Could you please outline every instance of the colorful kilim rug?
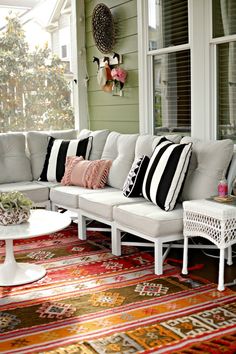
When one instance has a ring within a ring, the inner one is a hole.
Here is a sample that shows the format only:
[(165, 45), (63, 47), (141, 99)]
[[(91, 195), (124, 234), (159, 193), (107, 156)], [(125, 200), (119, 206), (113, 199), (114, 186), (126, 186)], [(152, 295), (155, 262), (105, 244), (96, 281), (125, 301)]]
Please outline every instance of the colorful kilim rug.
[[(153, 256), (151, 252), (133, 247), (124, 247), (122, 257), (114, 257), (110, 251), (110, 238), (98, 232), (90, 232), (87, 241), (80, 241), (77, 237), (77, 227), (73, 224), (65, 230), (51, 235), (15, 242), (15, 251), (17, 260), (43, 264), (47, 270), (46, 276), (37, 282), (22, 286), (0, 288), (0, 353), (12, 354), (17, 353), (83, 354), (180, 353), (236, 353), (236, 293), (227, 288), (224, 292), (218, 292), (214, 284), (195, 276), (181, 277), (180, 268), (165, 263), (163, 276), (156, 276), (153, 272)], [(4, 242), (0, 242), (0, 260), (3, 261), (4, 253)]]

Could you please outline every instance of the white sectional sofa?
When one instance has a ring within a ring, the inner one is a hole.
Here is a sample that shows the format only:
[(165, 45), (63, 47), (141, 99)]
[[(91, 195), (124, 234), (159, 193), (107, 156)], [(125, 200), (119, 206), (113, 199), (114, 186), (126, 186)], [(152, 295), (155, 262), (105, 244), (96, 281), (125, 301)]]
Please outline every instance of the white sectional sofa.
[[(15, 190), (21, 191), (28, 196), (38, 205), (55, 210), (60, 207), (76, 212), (78, 216), (78, 230), (80, 239), (86, 239), (86, 223), (88, 219), (100, 221), (111, 227), (112, 237), (112, 253), (118, 256), (121, 254), (121, 233), (126, 232), (140, 237), (153, 243), (155, 247), (155, 274), (163, 274), (163, 244), (183, 239), (183, 214), (181, 200), (173, 210), (167, 212), (142, 197), (134, 198), (126, 198), (122, 192), (123, 185), (135, 158), (141, 155), (146, 155), (150, 157), (160, 138), (152, 135), (122, 134), (106, 130), (96, 131), (83, 130), (78, 134), (79, 138), (93, 137), (92, 148), (89, 159), (93, 160), (102, 159), (109, 159), (113, 161), (105, 189), (90, 189), (74, 186), (64, 186), (59, 183), (43, 182), (38, 181), (44, 162), (47, 149), (48, 136), (64, 139), (75, 139), (78, 135), (74, 129), (70, 131), (45, 133), (36, 132), (0, 134), (0, 192)], [(183, 200), (207, 198), (217, 193), (217, 182), (222, 177), (222, 173), (227, 171), (229, 189), (236, 174), (236, 159), (233, 153), (233, 142), (229, 140), (205, 142), (196, 141), (188, 137), (183, 137), (176, 135), (166, 136), (176, 143), (193, 141), (193, 151), (188, 174), (181, 194)]]
[[(38, 181), (44, 162), (47, 149), (47, 141), (49, 134), (46, 133), (30, 132), (28, 134), (20, 133), (4, 133), (0, 134), (0, 192), (5, 192), (18, 190), (22, 192), (32, 199), (37, 206), (43, 206), (50, 209), (51, 205), (49, 197), (50, 193), (50, 188), (56, 184), (41, 182)], [(77, 135), (76, 130), (69, 130), (71, 131), (57, 132), (50, 133), (55, 137), (61, 137), (64, 139), (75, 139)]]

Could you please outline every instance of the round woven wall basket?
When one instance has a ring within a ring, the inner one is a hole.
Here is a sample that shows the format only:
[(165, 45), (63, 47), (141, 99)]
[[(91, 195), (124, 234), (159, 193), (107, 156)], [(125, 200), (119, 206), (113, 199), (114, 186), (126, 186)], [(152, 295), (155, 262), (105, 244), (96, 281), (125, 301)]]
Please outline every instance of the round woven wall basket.
[(101, 3), (95, 6), (92, 17), (92, 27), (93, 37), (96, 45), (99, 50), (100, 51), (105, 54), (112, 52), (115, 44), (115, 29), (113, 17), (110, 10), (105, 4)]

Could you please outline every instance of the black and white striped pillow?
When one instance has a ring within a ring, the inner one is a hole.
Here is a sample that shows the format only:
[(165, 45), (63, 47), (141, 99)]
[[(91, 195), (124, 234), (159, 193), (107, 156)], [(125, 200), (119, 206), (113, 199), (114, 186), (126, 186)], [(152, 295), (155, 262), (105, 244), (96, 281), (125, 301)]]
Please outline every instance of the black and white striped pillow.
[(47, 153), (45, 159), (44, 166), (41, 174), (39, 178), (40, 181), (60, 182), (64, 174), (65, 170), (65, 164), (67, 156), (81, 156), (85, 159), (88, 159), (92, 145), (92, 137), (88, 137), (84, 139), (75, 140), (67, 140), (57, 139), (50, 137), (48, 142)]
[(124, 196), (132, 198), (134, 197), (138, 197), (142, 196), (142, 186), (145, 173), (148, 166), (149, 161), (149, 157), (144, 155), (135, 159), (130, 170), (123, 187), (123, 192)]
[(186, 144), (176, 144), (163, 137), (157, 145), (151, 157), (143, 182), (143, 196), (166, 211), (172, 210), (175, 206), (178, 197), (185, 179), (188, 168), (192, 150), (192, 143)]

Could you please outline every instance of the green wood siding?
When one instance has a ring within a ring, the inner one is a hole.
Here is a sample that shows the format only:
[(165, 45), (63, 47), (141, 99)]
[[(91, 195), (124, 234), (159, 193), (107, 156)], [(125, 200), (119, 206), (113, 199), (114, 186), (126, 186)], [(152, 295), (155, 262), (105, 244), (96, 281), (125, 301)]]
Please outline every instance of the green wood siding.
[(124, 1), (126, 0), (103, 0), (102, 2), (110, 8), (115, 20), (117, 31), (116, 44), (113, 51), (123, 55), (123, 60), (122, 67), (128, 71), (128, 77), (123, 90), (124, 92), (122, 97), (112, 95), (101, 90), (97, 82), (97, 65), (92, 62), (94, 56), (101, 58), (105, 57), (95, 46), (92, 33), (92, 15), (94, 7), (102, 1), (94, 0), (85, 0), (86, 32), (87, 69), (89, 74), (88, 91), (89, 120), (90, 129), (109, 129), (124, 133), (136, 133), (139, 131), (138, 86), (138, 64), (137, 41), (137, 5), (136, 0)]

